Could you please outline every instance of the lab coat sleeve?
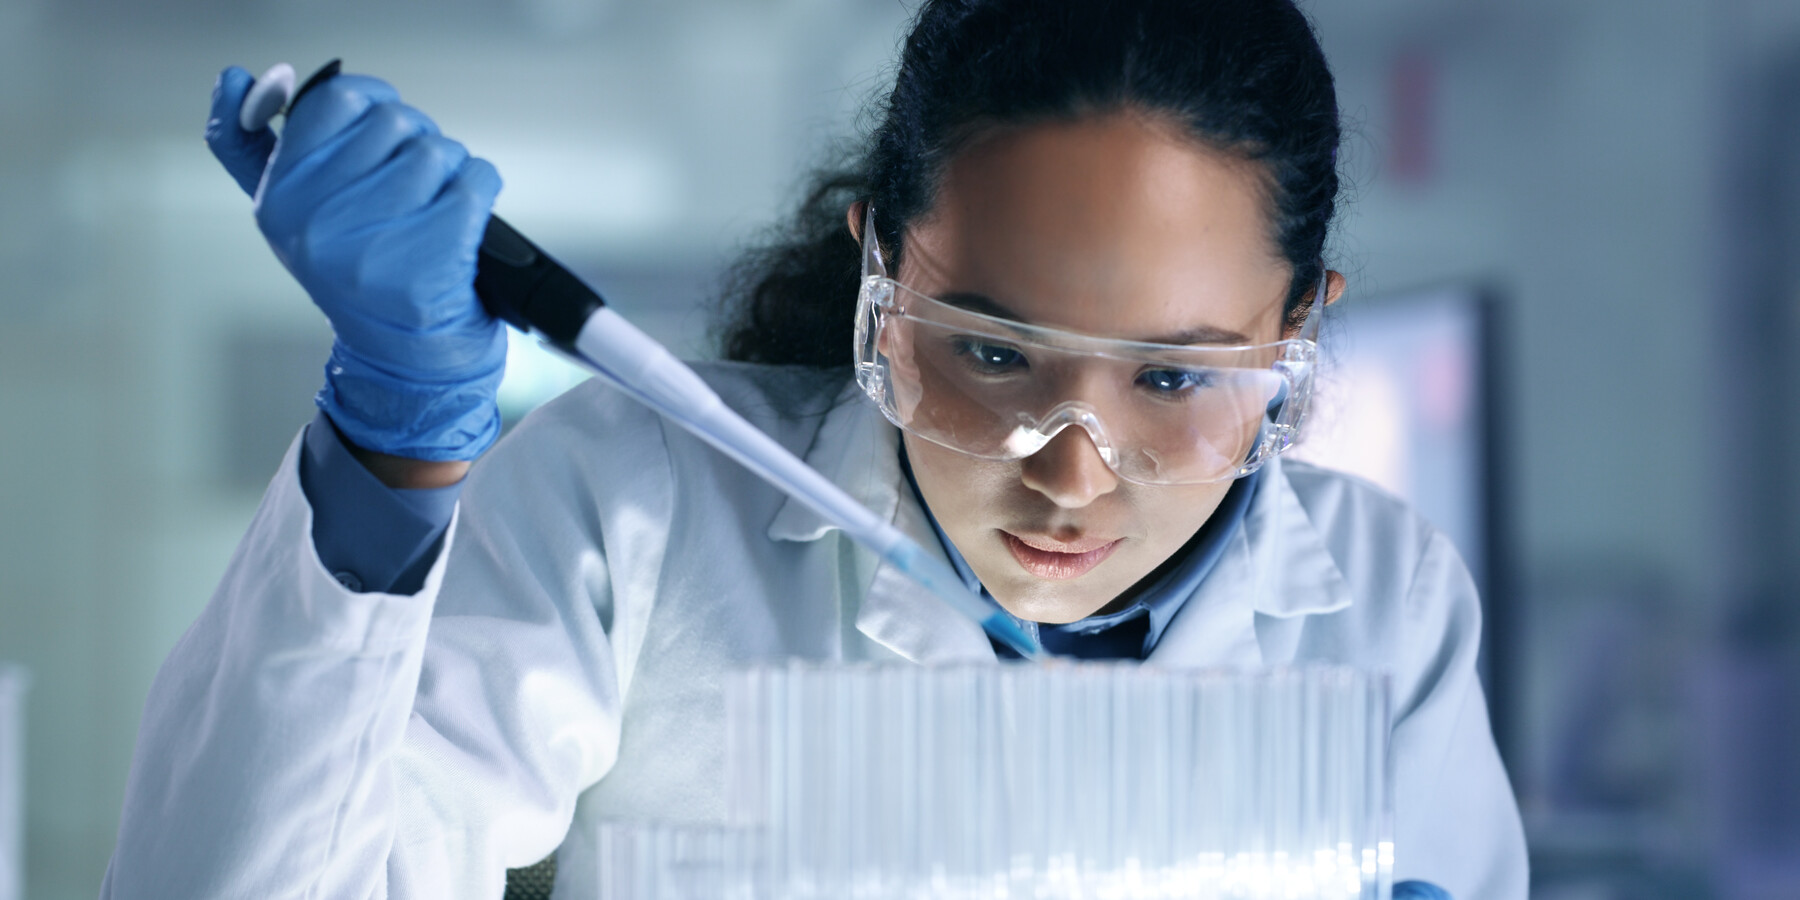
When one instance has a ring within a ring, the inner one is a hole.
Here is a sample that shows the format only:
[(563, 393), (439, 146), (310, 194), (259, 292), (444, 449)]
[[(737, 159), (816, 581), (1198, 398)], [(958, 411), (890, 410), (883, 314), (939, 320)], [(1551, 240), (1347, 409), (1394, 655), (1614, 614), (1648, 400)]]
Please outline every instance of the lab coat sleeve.
[(1398, 878), (1426, 880), (1447, 889), (1456, 900), (1524, 900), (1528, 890), (1528, 860), (1518, 808), (1490, 730), (1485, 699), (1475, 668), (1481, 624), (1477, 590), (1459, 556), (1444, 535), (1433, 532), (1422, 554), (1406, 599), (1401, 627), (1409, 632), (1401, 644), (1415, 653), (1398, 668), (1413, 677), (1395, 685), (1396, 719), (1393, 734)]
[[(567, 829), (577, 794), (603, 774), (616, 752), (619, 695), (607, 639), (598, 616), (609, 580), (598, 545), (553, 564), (545, 557), (582, 541), (580, 534), (529, 550), (544, 530), (565, 526), (573, 512), (526, 515), (470, 503), (470, 489), (418, 594), (408, 596), (347, 591), (319, 562), (310, 534), (312, 515), (299, 484), (296, 440), (211, 601), (171, 654), (152, 684), (128, 783), (118, 841), (100, 897), (499, 898), (506, 868), (533, 863), (553, 850)], [(525, 488), (526, 511), (556, 490)], [(581, 507), (564, 497), (558, 509)]]

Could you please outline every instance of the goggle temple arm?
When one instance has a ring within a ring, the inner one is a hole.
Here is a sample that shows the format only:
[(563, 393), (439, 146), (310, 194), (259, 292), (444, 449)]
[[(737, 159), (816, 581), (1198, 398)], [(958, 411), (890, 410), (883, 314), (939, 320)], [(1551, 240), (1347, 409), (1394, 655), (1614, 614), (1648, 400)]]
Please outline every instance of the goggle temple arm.
[(875, 232), (875, 220), (872, 202), (865, 201), (865, 220), (861, 235), (862, 253), (862, 280), (872, 277), (887, 277), (888, 273), (881, 252), (879, 239)]
[[(1273, 405), (1280, 411), (1271, 410), (1275, 431), (1271, 437), (1276, 443), (1266, 451), (1279, 455), (1296, 441), (1310, 404), (1312, 372), (1329, 284), (1329, 269), (1324, 269), (1294, 344), (1288, 344), (1284, 362), (1277, 365), (1286, 375), (1286, 385)], [(1264, 455), (1260, 450), (1252, 458)]]
[(1323, 310), (1326, 304), (1330, 270), (1322, 266), (1322, 272), (1301, 327), (1296, 338), (1316, 345), (1324, 316)]

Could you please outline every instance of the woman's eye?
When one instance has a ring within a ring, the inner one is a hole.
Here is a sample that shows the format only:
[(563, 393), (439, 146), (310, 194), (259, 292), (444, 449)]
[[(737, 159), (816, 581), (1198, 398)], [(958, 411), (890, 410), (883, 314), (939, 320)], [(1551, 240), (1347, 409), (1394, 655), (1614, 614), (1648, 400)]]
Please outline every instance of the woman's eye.
[(957, 353), (967, 358), (978, 367), (993, 372), (1028, 369), (1027, 360), (1019, 350), (1002, 344), (995, 344), (969, 339), (962, 339), (957, 342)]
[(1207, 386), (1211, 380), (1210, 374), (1203, 370), (1165, 369), (1149, 369), (1139, 374), (1137, 381), (1139, 385), (1154, 393), (1172, 395), (1193, 391)]

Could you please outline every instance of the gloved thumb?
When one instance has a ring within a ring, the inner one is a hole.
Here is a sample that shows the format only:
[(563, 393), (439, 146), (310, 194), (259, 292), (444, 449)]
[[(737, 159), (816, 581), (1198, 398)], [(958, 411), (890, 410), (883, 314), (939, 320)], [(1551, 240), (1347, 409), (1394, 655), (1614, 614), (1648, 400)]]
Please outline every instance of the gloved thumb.
[(239, 125), (239, 110), (255, 79), (246, 69), (232, 65), (221, 72), (213, 90), (211, 108), (205, 130), (205, 140), (210, 150), (246, 193), (253, 196), (277, 140), (273, 129), (266, 126), (255, 132), (245, 132)]

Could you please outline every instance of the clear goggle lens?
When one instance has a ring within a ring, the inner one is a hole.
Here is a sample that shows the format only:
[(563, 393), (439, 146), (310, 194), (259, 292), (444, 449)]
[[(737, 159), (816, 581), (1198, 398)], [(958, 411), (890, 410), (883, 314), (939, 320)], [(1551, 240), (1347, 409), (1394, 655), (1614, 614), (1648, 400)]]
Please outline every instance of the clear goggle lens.
[[(892, 423), (934, 443), (980, 458), (1011, 461), (1034, 454), (1069, 426), (1084, 428), (1103, 460), (1123, 479), (1146, 484), (1208, 483), (1232, 479), (1249, 473), (1294, 443), (1310, 391), (1318, 316), (1310, 314), (1299, 338), (1255, 346), (1174, 346), (1093, 337), (984, 315), (917, 293), (884, 276), (876, 252), (867, 249), (857, 319), (856, 360), (859, 383)], [(873, 234), (872, 216), (864, 234)]]

